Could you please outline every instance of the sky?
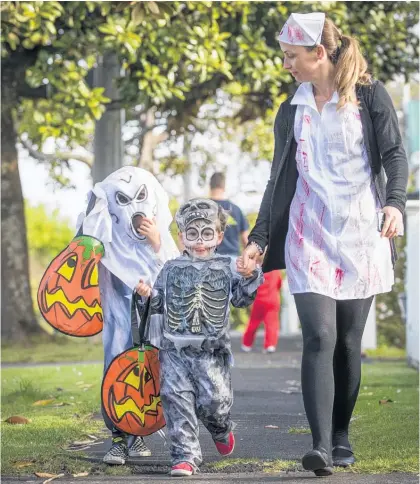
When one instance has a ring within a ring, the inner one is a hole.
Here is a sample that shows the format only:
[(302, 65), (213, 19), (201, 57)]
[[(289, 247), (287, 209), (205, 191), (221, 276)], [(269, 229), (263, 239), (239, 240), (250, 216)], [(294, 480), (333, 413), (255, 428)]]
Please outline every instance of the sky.
[[(85, 210), (87, 194), (92, 187), (92, 181), (89, 168), (80, 162), (70, 162), (71, 170), (67, 174), (76, 189), (55, 188), (49, 179), (48, 172), (43, 164), (28, 157), (26, 150), (19, 148), (19, 166), (23, 195), (26, 200), (32, 205), (44, 204), (49, 212), (58, 209), (61, 217), (69, 219), (69, 225), (75, 227), (78, 215)], [(217, 169), (226, 170), (227, 184), (227, 197), (240, 206), (245, 213), (254, 212), (258, 210), (269, 175), (270, 163), (266, 162), (259, 162), (258, 168), (254, 167), (252, 161), (241, 153), (232, 142), (227, 148), (224, 144), (223, 152), (218, 155)], [(173, 195), (181, 199), (183, 195), (183, 182), (182, 177), (176, 177), (163, 181), (164, 188)], [(198, 183), (198, 168), (192, 173), (192, 196), (208, 196), (208, 186), (200, 187)], [(209, 178), (214, 170), (208, 173)]]

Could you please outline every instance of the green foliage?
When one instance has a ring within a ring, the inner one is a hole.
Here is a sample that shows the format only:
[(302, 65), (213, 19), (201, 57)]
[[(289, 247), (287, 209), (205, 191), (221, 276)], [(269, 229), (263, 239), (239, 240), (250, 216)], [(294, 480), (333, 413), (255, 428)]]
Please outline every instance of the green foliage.
[(293, 79), (283, 68), (276, 35), (291, 12), (324, 10), (344, 31), (358, 36), (375, 75), (385, 81), (398, 73), (416, 72), (418, 65), (418, 38), (410, 30), (418, 21), (418, 11), (413, 2), (275, 2), (178, 2), (38, 2), (2, 2), (2, 69), (13, 69), (16, 64), (24, 67), (24, 76), (17, 79), (16, 89), (23, 87), (37, 89), (47, 87), (47, 95), (24, 98), (17, 110), (18, 132), (27, 132), (32, 142), (39, 144), (49, 137), (66, 139), (69, 143), (86, 143), (92, 133), (93, 121), (101, 116), (108, 100), (104, 97), (102, 88), (92, 88), (87, 81), (88, 72), (94, 67), (97, 56), (106, 51), (117, 52), (126, 73), (120, 81), (122, 102), (130, 105), (159, 106), (161, 118), (168, 120), (170, 130), (186, 129), (202, 104), (213, 97), (218, 89), (223, 88), (234, 97), (242, 99), (241, 120), (263, 117), (279, 105), (281, 93), (289, 92)]
[(55, 210), (50, 214), (44, 205), (30, 206), (27, 202), (25, 205), (25, 214), (27, 229), (29, 249), (29, 253), (30, 257), (45, 269), (54, 258), (67, 246), (74, 236), (74, 232), (70, 227), (70, 222), (59, 215), (59, 211)]
[(405, 348), (406, 338), (406, 332), (405, 323), (401, 311), (399, 300), (399, 296), (404, 294), (405, 290), (404, 284), (405, 278), (405, 273), (406, 255), (405, 251), (406, 241), (406, 236), (396, 238), (397, 251), (399, 257), (395, 265), (395, 283), (391, 292), (380, 294), (376, 297), (376, 310), (377, 320), (378, 342), (378, 346), (387, 346), (401, 348)]

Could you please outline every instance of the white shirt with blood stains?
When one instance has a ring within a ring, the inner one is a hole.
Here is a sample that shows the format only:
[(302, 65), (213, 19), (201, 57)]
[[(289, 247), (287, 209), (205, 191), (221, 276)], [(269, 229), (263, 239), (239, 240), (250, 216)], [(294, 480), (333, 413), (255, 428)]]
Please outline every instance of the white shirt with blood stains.
[(372, 295), (391, 291), (394, 279), (389, 238), (381, 238), (377, 226), (377, 213), (380, 209), (371, 175), (371, 170), (364, 143), (360, 114), (357, 106), (349, 104), (337, 111), (338, 95), (336, 91), (319, 114), (316, 106), (311, 83), (302, 83), (291, 102), (297, 105), (294, 128), (297, 145), (296, 161), (299, 175), (295, 194), (290, 209), (289, 227), (286, 242), (286, 264), (289, 286), (292, 294), (313, 292), (339, 300), (368, 298)]

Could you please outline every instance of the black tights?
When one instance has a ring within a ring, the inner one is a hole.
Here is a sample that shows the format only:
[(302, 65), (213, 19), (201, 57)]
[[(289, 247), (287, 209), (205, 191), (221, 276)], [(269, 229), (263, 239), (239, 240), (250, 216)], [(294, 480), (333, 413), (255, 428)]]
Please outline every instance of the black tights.
[(303, 335), (302, 378), (302, 390), (305, 409), (312, 434), (314, 448), (324, 448), (329, 455), (332, 447), (338, 445), (349, 446), (348, 435), (349, 424), (359, 391), (361, 375), (361, 341), (365, 325), (373, 298), (346, 300), (335, 300), (329, 297), (313, 293), (304, 293), (294, 295)]

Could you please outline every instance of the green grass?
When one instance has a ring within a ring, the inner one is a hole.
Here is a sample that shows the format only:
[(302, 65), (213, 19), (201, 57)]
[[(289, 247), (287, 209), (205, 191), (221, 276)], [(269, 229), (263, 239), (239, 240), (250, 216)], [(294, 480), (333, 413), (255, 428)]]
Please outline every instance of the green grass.
[(310, 429), (309, 428), (299, 427), (291, 427), (288, 429), (288, 433), (291, 434), (306, 434), (311, 433)]
[[(102, 365), (91, 365), (64, 366), (16, 369), (17, 368), (2, 369), (2, 474), (30, 474), (34, 472), (70, 473), (90, 471), (92, 464), (77, 458), (78, 454), (64, 450), (68, 444), (77, 440), (86, 440), (86, 434), (99, 434), (104, 425), (102, 421), (92, 419), (92, 414), (99, 411), (99, 401), (102, 370)], [(3, 421), (13, 415), (19, 415), (32, 420), (28, 425), (11, 425)], [(54, 399), (54, 403), (63, 402), (68, 405), (58, 407), (46, 406), (33, 406), (34, 401)], [(20, 467), (20, 465), (31, 462), (32, 465)]]
[[(392, 363), (363, 364), (362, 384), (354, 415), (355, 419), (351, 427), (351, 438), (358, 461), (351, 469), (356, 472), (381, 473), (398, 471), (403, 472), (419, 473), (419, 373), (402, 362)], [(391, 399), (394, 403), (379, 404), (379, 400)]]
[(76, 362), (99, 361), (103, 360), (102, 335), (100, 334), (90, 338), (77, 338), (58, 334), (52, 337), (47, 335), (40, 337), (33, 341), (27, 341), (19, 344), (7, 345), (2, 345), (1, 357), (1, 361), (9, 363), (23, 362), (32, 363), (59, 362), (71, 361)]
[(374, 349), (366, 350), (366, 355), (371, 358), (386, 359), (399, 359), (406, 360), (406, 350), (402, 348), (392, 347), (386, 345), (382, 345)]

